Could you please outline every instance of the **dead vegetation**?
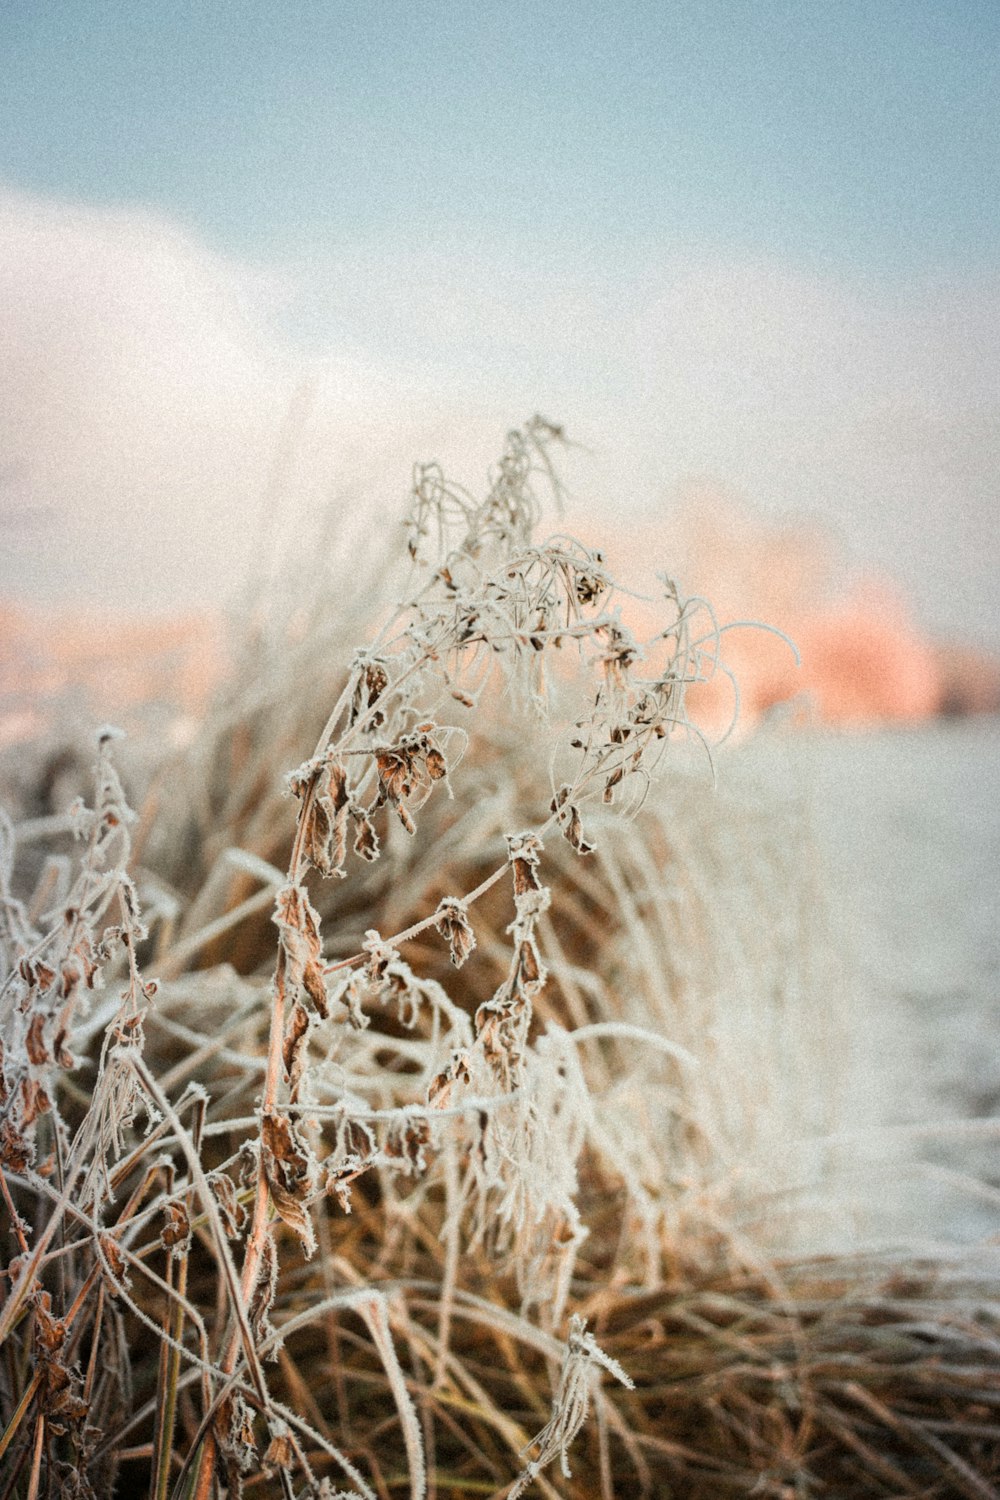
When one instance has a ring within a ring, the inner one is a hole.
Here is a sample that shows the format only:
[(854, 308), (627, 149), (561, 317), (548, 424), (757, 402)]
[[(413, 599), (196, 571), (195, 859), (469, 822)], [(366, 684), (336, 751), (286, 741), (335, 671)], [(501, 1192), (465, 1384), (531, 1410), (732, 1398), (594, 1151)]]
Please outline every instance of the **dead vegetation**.
[(908, 1257), (816, 1260), (779, 1253), (803, 1215), (837, 1211), (806, 1147), (832, 1124), (837, 986), (804, 830), (793, 822), (776, 836), (756, 809), (720, 805), (680, 762), (671, 788), (647, 795), (686, 735), (685, 689), (721, 669), (715, 618), (665, 582), (657, 633), (637, 642), (600, 556), (563, 536), (534, 540), (558, 430), (537, 418), (512, 435), (481, 502), (424, 466), (415, 474), (403, 605), (378, 621), (357, 577), (331, 598), (298, 558), (285, 612), (255, 621), (232, 683), (184, 754), (132, 767), (140, 813), (129, 810), (112, 731), (100, 734), (93, 791), (62, 813), (5, 818), (1, 826), (3, 1278), (0, 1324), (3, 1496), (483, 1496), (994, 1495), (1000, 1482), (1000, 1335), (993, 1272)]

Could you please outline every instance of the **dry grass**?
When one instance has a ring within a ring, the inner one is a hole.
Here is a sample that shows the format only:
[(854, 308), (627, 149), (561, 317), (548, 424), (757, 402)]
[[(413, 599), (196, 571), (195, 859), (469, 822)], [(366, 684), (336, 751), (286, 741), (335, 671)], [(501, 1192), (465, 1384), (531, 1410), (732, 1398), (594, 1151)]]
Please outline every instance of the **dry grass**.
[[(540, 547), (532, 537), (558, 431), (537, 419), (512, 435), (481, 504), (426, 467), (415, 474), (410, 575), (383, 550), (332, 593), (300, 563), (274, 611), (246, 631), (241, 665), (195, 741), (178, 757), (116, 755), (140, 793), (132, 815), (105, 735), (87, 805), (3, 822), (3, 1232), (13, 1246), (0, 1313), (3, 1496), (426, 1495), (709, 1496), (994, 1495), (1000, 1482), (1000, 1332), (993, 1274), (907, 1258), (821, 1261), (792, 1256), (805, 1216), (837, 1212), (812, 1141), (835, 1122), (836, 969), (805, 827), (710, 791), (680, 760), (686, 686), (715, 672), (719, 639), (710, 610), (664, 586), (662, 626), (643, 652), (627, 630), (600, 557), (559, 536)], [(634, 818), (659, 764), (675, 773)]]

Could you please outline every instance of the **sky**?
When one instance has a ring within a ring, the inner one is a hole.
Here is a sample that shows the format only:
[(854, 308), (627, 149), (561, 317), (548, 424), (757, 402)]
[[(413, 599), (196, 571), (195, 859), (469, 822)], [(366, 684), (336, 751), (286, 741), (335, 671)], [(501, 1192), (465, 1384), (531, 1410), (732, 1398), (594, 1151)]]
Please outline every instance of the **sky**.
[(0, 522), (7, 536), (0, 590), (14, 597), (94, 599), (150, 608), (215, 600), (301, 534), (302, 521), (329, 505), (384, 521), (401, 505), (412, 459), (440, 457), (474, 486), (509, 425), (541, 409), (585, 445), (569, 459), (571, 485), (590, 527), (624, 530), (637, 514), (670, 516), (691, 485), (712, 488), (765, 517), (798, 515), (828, 527), (850, 564), (892, 571), (928, 628), (1000, 645), (995, 579), (1000, 556), (1000, 193), (1000, 11), (993, 0), (801, 0), (532, 3), (172, 3), (5, 0), (0, 22)]

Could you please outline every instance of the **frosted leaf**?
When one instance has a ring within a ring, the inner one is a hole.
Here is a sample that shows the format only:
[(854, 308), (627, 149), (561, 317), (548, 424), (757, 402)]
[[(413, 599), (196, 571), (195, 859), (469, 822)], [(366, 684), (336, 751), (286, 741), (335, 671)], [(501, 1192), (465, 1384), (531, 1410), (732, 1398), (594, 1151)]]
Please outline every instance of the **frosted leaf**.
[(302, 886), (290, 884), (283, 887), (277, 894), (273, 919), (279, 929), (281, 945), (285, 956), (289, 986), (293, 992), (304, 991), (322, 1017), (328, 1014), (328, 999), (323, 975), (319, 923), (319, 916)]
[(457, 968), (463, 965), (476, 945), (475, 934), (469, 920), (466, 903), (454, 897), (445, 897), (441, 901), (435, 914), (435, 927), (449, 945), (452, 964)]
[(316, 1190), (319, 1166), (312, 1151), (288, 1116), (265, 1112), (261, 1122), (261, 1143), (262, 1157), (272, 1202), (279, 1216), (299, 1236), (306, 1258), (311, 1257), (316, 1247), (315, 1235), (307, 1207)]

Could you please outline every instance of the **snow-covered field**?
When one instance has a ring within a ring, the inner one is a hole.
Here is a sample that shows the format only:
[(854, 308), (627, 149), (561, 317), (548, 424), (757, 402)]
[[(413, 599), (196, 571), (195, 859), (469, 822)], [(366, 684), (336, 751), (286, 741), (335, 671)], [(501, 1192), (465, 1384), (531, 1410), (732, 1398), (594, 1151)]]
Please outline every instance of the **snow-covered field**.
[(844, 1007), (851, 1033), (839, 1117), (837, 1168), (856, 1203), (844, 1236), (847, 1241), (968, 1242), (1000, 1233), (1000, 720), (941, 721), (913, 728), (762, 741), (748, 750), (748, 768), (785, 792), (795, 787), (813, 821), (832, 891), (831, 940), (843, 949), (846, 995), (830, 996), (831, 1006)]

